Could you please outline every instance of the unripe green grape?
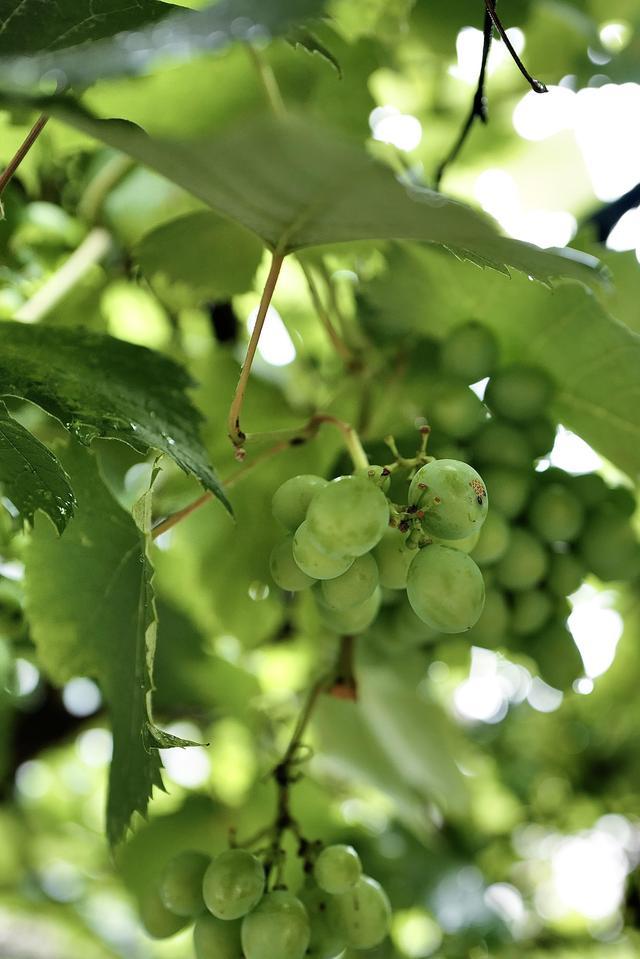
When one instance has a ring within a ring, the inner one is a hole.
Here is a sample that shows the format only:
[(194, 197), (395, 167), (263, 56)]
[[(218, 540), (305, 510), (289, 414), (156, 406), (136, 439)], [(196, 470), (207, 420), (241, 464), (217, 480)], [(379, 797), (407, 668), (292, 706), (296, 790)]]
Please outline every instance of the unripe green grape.
[(545, 541), (550, 543), (559, 541), (572, 542), (578, 535), (583, 525), (584, 517), (584, 509), (578, 498), (571, 493), (564, 485), (553, 483), (543, 487), (535, 496), (531, 504), (528, 515), (530, 526)]
[(510, 613), (502, 591), (493, 587), (488, 587), (485, 592), (484, 608), (476, 624), (465, 634), (465, 638), (474, 645), (493, 649), (500, 645), (507, 632), (510, 619)]
[(488, 488), (491, 492), (492, 513), (494, 508), (500, 512), (507, 520), (511, 520), (520, 515), (529, 501), (532, 483), (532, 474), (527, 470), (508, 467), (494, 467), (489, 465), (483, 468), (483, 476)]
[(294, 560), (302, 572), (312, 579), (322, 580), (335, 578), (341, 575), (349, 569), (353, 562), (353, 557), (329, 555), (319, 546), (310, 532), (308, 524), (305, 520), (294, 533), (292, 548)]
[(542, 543), (532, 534), (526, 530), (519, 528), (514, 528), (511, 532), (511, 536), (508, 548), (496, 566), (496, 580), (502, 587), (516, 591), (531, 589), (543, 579), (548, 565), (548, 555)]
[(366, 554), (356, 558), (349, 569), (340, 576), (330, 580), (324, 580), (321, 584), (321, 589), (326, 606), (331, 609), (341, 611), (350, 609), (363, 603), (373, 594), (379, 582), (378, 568), (372, 554)]
[(435, 630), (445, 633), (456, 633), (468, 630), (478, 621), (484, 605), (484, 582), (480, 570), (468, 555), (448, 547), (432, 545), (420, 550), (411, 565), (408, 576), (407, 595), (414, 612)]
[(530, 635), (540, 630), (550, 618), (554, 608), (554, 600), (543, 589), (533, 589), (520, 592), (514, 596), (511, 614), (511, 631), (517, 635)]
[(441, 346), (441, 364), (443, 369), (459, 377), (467, 383), (475, 383), (491, 375), (496, 365), (498, 357), (498, 344), (492, 332), (480, 322), (470, 321), (456, 328), (446, 337)]
[(509, 544), (511, 533), (509, 525), (501, 513), (494, 509), (492, 499), (492, 508), (488, 513), (484, 524), (480, 532), (475, 546), (471, 551), (471, 556), (479, 566), (489, 566), (498, 561), (505, 553)]
[(395, 648), (399, 645), (410, 648), (432, 643), (442, 636), (438, 630), (430, 626), (416, 614), (405, 595), (395, 612), (395, 621), (393, 625), (391, 640)]
[(524, 432), (516, 426), (494, 418), (488, 421), (474, 438), (471, 447), (474, 460), (478, 461), (481, 465), (488, 464), (520, 469), (529, 469), (534, 458), (533, 450)]
[(377, 465), (371, 465), (367, 467), (360, 467), (355, 470), (353, 475), (367, 478), (382, 490), (385, 494), (388, 493), (391, 483), (391, 473), (386, 467)]
[(285, 891), (275, 891), (266, 895), (252, 912), (243, 919), (241, 930), (241, 939), (245, 959), (303, 959), (310, 942), (310, 921), (304, 906), (298, 898)]
[(379, 541), (388, 525), (389, 515), (389, 505), (384, 493), (367, 478), (360, 476), (344, 476), (332, 481), (313, 498), (307, 514), (307, 524), (310, 534), (320, 547), (335, 554), (350, 556), (362, 555), (370, 551)]
[(574, 553), (553, 553), (550, 560), (547, 578), (547, 589), (556, 596), (564, 597), (570, 595), (579, 588), (587, 573), (584, 563)]
[(408, 569), (416, 553), (416, 549), (411, 549), (406, 546), (407, 534), (401, 532), (396, 528), (389, 527), (385, 532), (381, 540), (374, 549), (373, 553), (378, 567), (380, 585), (389, 589), (397, 590), (406, 588)]
[(241, 932), (241, 920), (229, 921), (221, 920), (206, 912), (196, 920), (193, 933), (194, 948), (196, 959), (242, 959)]
[(346, 940), (331, 920), (330, 902), (331, 898), (329, 894), (314, 886), (308, 886), (301, 892), (299, 897), (307, 912), (310, 924), (310, 943), (305, 956), (309, 959), (340, 959), (346, 947)]
[(316, 580), (303, 572), (295, 560), (293, 552), (293, 536), (289, 536), (284, 540), (275, 546), (271, 553), (270, 560), (270, 569), (273, 580), (282, 589), (293, 592), (302, 590), (312, 585)]
[(447, 378), (437, 381), (428, 404), (429, 420), (434, 430), (446, 432), (455, 439), (466, 439), (475, 434), (481, 426), (487, 415), (484, 405), (474, 392), (462, 381)]
[(619, 512), (625, 516), (630, 517), (635, 513), (637, 505), (636, 498), (632, 490), (623, 486), (619, 486), (609, 490), (608, 497), (608, 502)]
[(172, 859), (165, 868), (160, 881), (159, 890), (160, 897), (165, 907), (179, 916), (192, 917), (199, 915), (205, 908), (202, 893), (202, 886), (203, 878), (211, 860), (209, 856), (196, 851), (184, 851)]
[(478, 542), (481, 533), (481, 529), (477, 529), (468, 536), (460, 539), (450, 540), (434, 536), (430, 536), (431, 542), (437, 545), (449, 546), (462, 552), (469, 554), (473, 551)]
[(527, 436), (534, 458), (542, 457), (551, 451), (554, 446), (557, 428), (555, 423), (547, 417), (541, 417), (527, 425)]
[(362, 874), (362, 865), (356, 850), (351, 846), (339, 844), (326, 847), (319, 855), (314, 865), (313, 874), (317, 884), (323, 891), (334, 895), (346, 892), (357, 884)]
[(627, 580), (633, 578), (640, 570), (640, 548), (628, 518), (606, 503), (588, 516), (578, 544), (579, 553), (590, 571), (603, 581)]
[(233, 920), (243, 917), (261, 900), (265, 885), (265, 876), (263, 866), (257, 858), (244, 849), (231, 849), (224, 852), (214, 859), (206, 871), (203, 882), (203, 894), (206, 907), (217, 918), (223, 920)]
[(548, 684), (557, 689), (564, 690), (570, 689), (574, 681), (584, 674), (584, 664), (570, 632), (563, 621), (559, 620), (549, 624), (534, 636), (527, 637), (523, 650), (536, 661), (541, 678)]
[(333, 897), (330, 906), (331, 915), (336, 927), (343, 933), (349, 946), (358, 950), (372, 948), (382, 942), (389, 930), (391, 915), (391, 909), (388, 897), (378, 882), (367, 876), (362, 876), (354, 888), (338, 896)]
[(305, 519), (309, 504), (317, 492), (328, 484), (326, 479), (310, 474), (302, 474), (286, 480), (276, 491), (272, 500), (272, 512), (275, 519), (290, 532), (294, 532)]
[(318, 607), (321, 619), (327, 627), (341, 635), (355, 635), (365, 632), (374, 621), (379, 611), (381, 600), (381, 596), (379, 586), (366, 601), (351, 608), (339, 611), (329, 608), (322, 602)]
[(486, 487), (480, 475), (468, 464), (453, 460), (435, 460), (420, 468), (411, 481), (409, 493), (409, 503), (424, 511), (423, 527), (427, 533), (445, 539), (463, 539), (481, 528), (487, 514), (488, 500)]
[(600, 505), (608, 498), (610, 490), (603, 478), (598, 473), (587, 473), (571, 477), (570, 481), (572, 490), (581, 501), (585, 507), (590, 508)]
[(179, 932), (189, 922), (186, 917), (179, 916), (166, 908), (163, 903), (156, 887), (152, 887), (146, 890), (140, 901), (139, 907), (140, 917), (143, 925), (148, 934), (155, 939), (163, 939), (171, 937)]
[(554, 386), (549, 376), (541, 369), (523, 364), (513, 364), (497, 372), (490, 380), (485, 395), (485, 401), (491, 410), (508, 420), (518, 423), (530, 422), (544, 412), (554, 394)]

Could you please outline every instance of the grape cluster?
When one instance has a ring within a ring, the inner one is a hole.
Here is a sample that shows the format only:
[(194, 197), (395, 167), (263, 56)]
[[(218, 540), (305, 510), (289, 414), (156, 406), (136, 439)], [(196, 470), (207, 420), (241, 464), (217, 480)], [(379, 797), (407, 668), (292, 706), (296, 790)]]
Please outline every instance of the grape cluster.
[(367, 467), (329, 482), (315, 475), (298, 475), (284, 482), (273, 496), (273, 515), (290, 534), (272, 551), (270, 565), (273, 580), (283, 589), (296, 592), (312, 586), (321, 619), (328, 628), (344, 636), (366, 632), (378, 616), (384, 591), (405, 590), (411, 607), (422, 622), (442, 633), (458, 633), (472, 628), (483, 610), (485, 590), (481, 570), (468, 554), (480, 534), (488, 509), (486, 486), (478, 473), (466, 463), (452, 459), (435, 460), (425, 454), (410, 483), (406, 505), (398, 506), (387, 499), (392, 473), (398, 465)]
[(378, 882), (362, 873), (362, 866), (356, 851), (348, 845), (332, 845), (324, 848), (317, 857), (298, 896), (282, 888), (267, 891), (265, 868), (258, 857), (243, 848), (232, 848), (212, 859), (200, 852), (184, 851), (168, 863), (156, 888), (150, 890), (141, 904), (141, 918), (149, 934), (156, 938), (168, 938), (195, 920), (193, 937), (196, 959), (305, 959), (340, 959), (347, 948), (358, 950), (370, 949), (383, 941), (389, 929), (391, 910), (387, 896)]

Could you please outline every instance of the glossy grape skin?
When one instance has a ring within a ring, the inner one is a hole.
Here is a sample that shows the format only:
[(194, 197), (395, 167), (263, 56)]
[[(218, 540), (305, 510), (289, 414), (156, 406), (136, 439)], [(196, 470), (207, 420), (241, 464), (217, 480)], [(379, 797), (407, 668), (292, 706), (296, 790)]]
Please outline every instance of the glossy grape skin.
[(196, 959), (242, 959), (241, 932), (241, 920), (229, 921), (219, 920), (209, 913), (205, 913), (197, 919), (193, 932), (193, 940)]
[(446, 337), (441, 346), (441, 362), (442, 368), (471, 384), (491, 375), (496, 365), (498, 357), (498, 346), (495, 336), (482, 324), (476, 321), (471, 321), (457, 327)]
[(640, 547), (627, 517), (606, 503), (588, 516), (578, 544), (578, 550), (588, 569), (603, 581), (621, 581), (633, 578), (640, 570)]
[(313, 498), (307, 514), (307, 523), (310, 534), (320, 547), (335, 554), (347, 556), (358, 556), (369, 552), (379, 541), (388, 525), (389, 515), (389, 506), (384, 492), (367, 478), (360, 476), (344, 476), (332, 481)]
[(437, 381), (428, 404), (429, 418), (432, 428), (436, 431), (444, 431), (456, 440), (464, 440), (475, 434), (483, 423), (487, 415), (484, 405), (472, 390), (462, 381), (451, 378), (444, 378)]
[(330, 580), (322, 581), (321, 589), (326, 606), (334, 610), (348, 610), (365, 602), (374, 592), (379, 582), (378, 567), (372, 554), (366, 554), (356, 558), (348, 570), (340, 576)]
[(321, 603), (318, 608), (322, 620), (327, 627), (341, 635), (355, 635), (365, 632), (374, 621), (379, 611), (381, 600), (381, 588), (377, 587), (371, 596), (362, 603), (345, 610), (334, 610)]
[(507, 633), (510, 621), (510, 612), (502, 591), (489, 585), (485, 592), (485, 601), (483, 610), (477, 622), (465, 635), (465, 639), (474, 645), (493, 649), (499, 646)]
[(388, 898), (379, 883), (367, 876), (362, 876), (355, 887), (347, 892), (332, 898), (331, 905), (331, 917), (336, 926), (344, 935), (349, 946), (358, 950), (371, 948), (383, 941), (389, 930), (391, 915), (391, 909)]
[(468, 464), (453, 460), (435, 460), (420, 468), (411, 481), (409, 492), (409, 503), (424, 511), (423, 527), (427, 533), (448, 540), (463, 539), (481, 528), (487, 514), (488, 498), (484, 482), (478, 473)]
[(561, 597), (568, 596), (579, 588), (587, 573), (586, 565), (574, 553), (556, 553), (551, 556), (546, 583), (548, 590), (555, 595)]
[(289, 536), (284, 540), (275, 546), (270, 557), (270, 569), (273, 580), (281, 589), (294, 592), (310, 587), (316, 580), (302, 571), (295, 560), (293, 552), (293, 536)]
[(491, 410), (508, 420), (520, 424), (533, 420), (545, 411), (554, 393), (553, 383), (547, 374), (541, 369), (523, 364), (513, 364), (499, 371), (490, 380), (485, 395), (485, 401)]
[(308, 524), (305, 520), (294, 534), (292, 548), (295, 561), (304, 574), (314, 579), (332, 579), (341, 575), (349, 569), (353, 562), (353, 557), (330, 555), (324, 552), (310, 532)]
[(512, 529), (509, 547), (495, 567), (497, 581), (502, 587), (516, 591), (531, 589), (543, 579), (548, 565), (548, 554), (539, 540), (527, 530), (517, 527)]
[(471, 556), (479, 566), (489, 566), (497, 562), (505, 553), (509, 544), (511, 533), (509, 525), (505, 519), (496, 509), (492, 508), (488, 513), (484, 524), (480, 532), (476, 545), (471, 551)]
[(408, 569), (416, 553), (416, 549), (409, 549), (406, 545), (407, 534), (401, 532), (396, 528), (389, 527), (385, 532), (382, 538), (375, 548), (373, 552), (378, 568), (380, 585), (386, 588), (397, 590), (406, 588)]
[(149, 887), (140, 900), (139, 909), (141, 921), (147, 933), (155, 939), (163, 939), (171, 937), (178, 933), (189, 921), (187, 917), (178, 916), (166, 908), (163, 903), (156, 887)]
[(494, 507), (508, 520), (514, 519), (521, 514), (530, 500), (532, 481), (531, 473), (527, 470), (501, 466), (492, 466), (483, 467), (483, 477), (491, 493), (492, 511)]
[(568, 490), (565, 486), (558, 483), (552, 483), (543, 487), (532, 500), (528, 515), (530, 526), (544, 541), (551, 543), (560, 541), (570, 542), (576, 539), (582, 528), (584, 520), (584, 509), (579, 499)]
[(355, 476), (367, 478), (377, 486), (385, 493), (388, 493), (391, 483), (391, 473), (385, 467), (378, 465), (371, 465), (367, 467), (360, 467), (353, 471)]
[(331, 920), (331, 896), (314, 885), (310, 885), (301, 892), (299, 897), (305, 908), (309, 918), (311, 935), (310, 944), (305, 954), (308, 959), (339, 959), (343, 956), (346, 945), (346, 940)]
[(407, 585), (407, 595), (414, 612), (432, 628), (443, 633), (456, 633), (468, 630), (478, 621), (484, 605), (485, 589), (481, 571), (468, 555), (449, 547), (431, 545), (420, 550), (410, 566)]
[(256, 908), (242, 921), (241, 938), (245, 959), (303, 959), (310, 942), (310, 921), (304, 905), (298, 898), (285, 891), (275, 891), (265, 895)]
[(204, 911), (205, 907), (202, 895), (202, 886), (203, 878), (211, 860), (209, 856), (196, 851), (184, 851), (172, 859), (167, 865), (163, 871), (159, 886), (160, 898), (167, 909), (179, 916), (188, 917), (194, 917)]
[(346, 892), (357, 884), (362, 874), (362, 867), (360, 859), (355, 849), (348, 845), (336, 844), (323, 849), (314, 865), (313, 874), (319, 888), (328, 893), (334, 895)]
[(541, 630), (553, 613), (554, 601), (549, 594), (541, 589), (533, 589), (517, 593), (514, 597), (511, 615), (511, 631), (517, 635), (529, 635)]
[(255, 907), (262, 897), (265, 885), (265, 876), (263, 866), (257, 858), (245, 850), (239, 849), (231, 849), (222, 853), (212, 861), (204, 876), (203, 885), (203, 894), (206, 907), (216, 918), (224, 920), (234, 920), (244, 916)]
[(272, 502), (272, 512), (275, 519), (286, 529), (293, 533), (305, 519), (309, 504), (317, 492), (328, 484), (326, 479), (310, 474), (302, 474), (286, 480), (275, 492)]

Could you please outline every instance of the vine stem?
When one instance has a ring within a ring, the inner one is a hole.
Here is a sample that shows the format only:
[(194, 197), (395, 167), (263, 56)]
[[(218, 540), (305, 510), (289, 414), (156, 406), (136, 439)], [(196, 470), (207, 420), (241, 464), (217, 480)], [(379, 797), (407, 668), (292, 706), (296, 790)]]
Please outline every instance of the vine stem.
[(248, 380), (262, 330), (284, 259), (284, 255), (274, 250), (269, 271), (262, 294), (254, 327), (250, 339), (238, 382), (228, 415), (228, 434), (232, 443), (240, 453), (246, 436), (240, 427), (240, 417)]
[(520, 72), (530, 85), (533, 91), (537, 93), (547, 93), (548, 89), (545, 84), (531, 76), (512, 44), (496, 10), (496, 0), (485, 0), (486, 9), (491, 20)]
[(14, 155), (0, 175), (0, 195), (3, 193), (7, 185), (30, 150), (40, 135), (49, 119), (46, 115), (42, 114), (36, 121)]
[(311, 298), (316, 312), (334, 348), (340, 357), (348, 364), (352, 362), (354, 358), (352, 353), (347, 344), (343, 341), (335, 328), (327, 311), (324, 305), (313, 276), (309, 269), (298, 256), (298, 261), (305, 277)]

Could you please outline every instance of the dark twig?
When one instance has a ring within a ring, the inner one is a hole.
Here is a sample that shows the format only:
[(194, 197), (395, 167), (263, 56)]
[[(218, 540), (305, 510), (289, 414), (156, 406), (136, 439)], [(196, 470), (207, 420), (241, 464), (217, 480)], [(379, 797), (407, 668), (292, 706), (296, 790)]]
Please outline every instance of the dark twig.
[(438, 189), (446, 168), (455, 161), (465, 142), (471, 130), (476, 119), (486, 124), (488, 120), (487, 107), (487, 101), (485, 89), (487, 63), (492, 41), (492, 19), (487, 8), (484, 19), (482, 58), (477, 87), (474, 95), (470, 112), (455, 143), (447, 156), (440, 164), (435, 175), (435, 188)]
[(38, 138), (48, 120), (47, 115), (41, 115), (31, 129), (7, 166), (0, 175), (0, 195), (2, 194), (6, 186), (17, 170), (31, 148)]
[(496, 11), (496, 0), (485, 0), (486, 9), (490, 18), (519, 70), (530, 85), (533, 91), (537, 93), (547, 93), (548, 89), (545, 84), (530, 75), (514, 48), (498, 15)]

